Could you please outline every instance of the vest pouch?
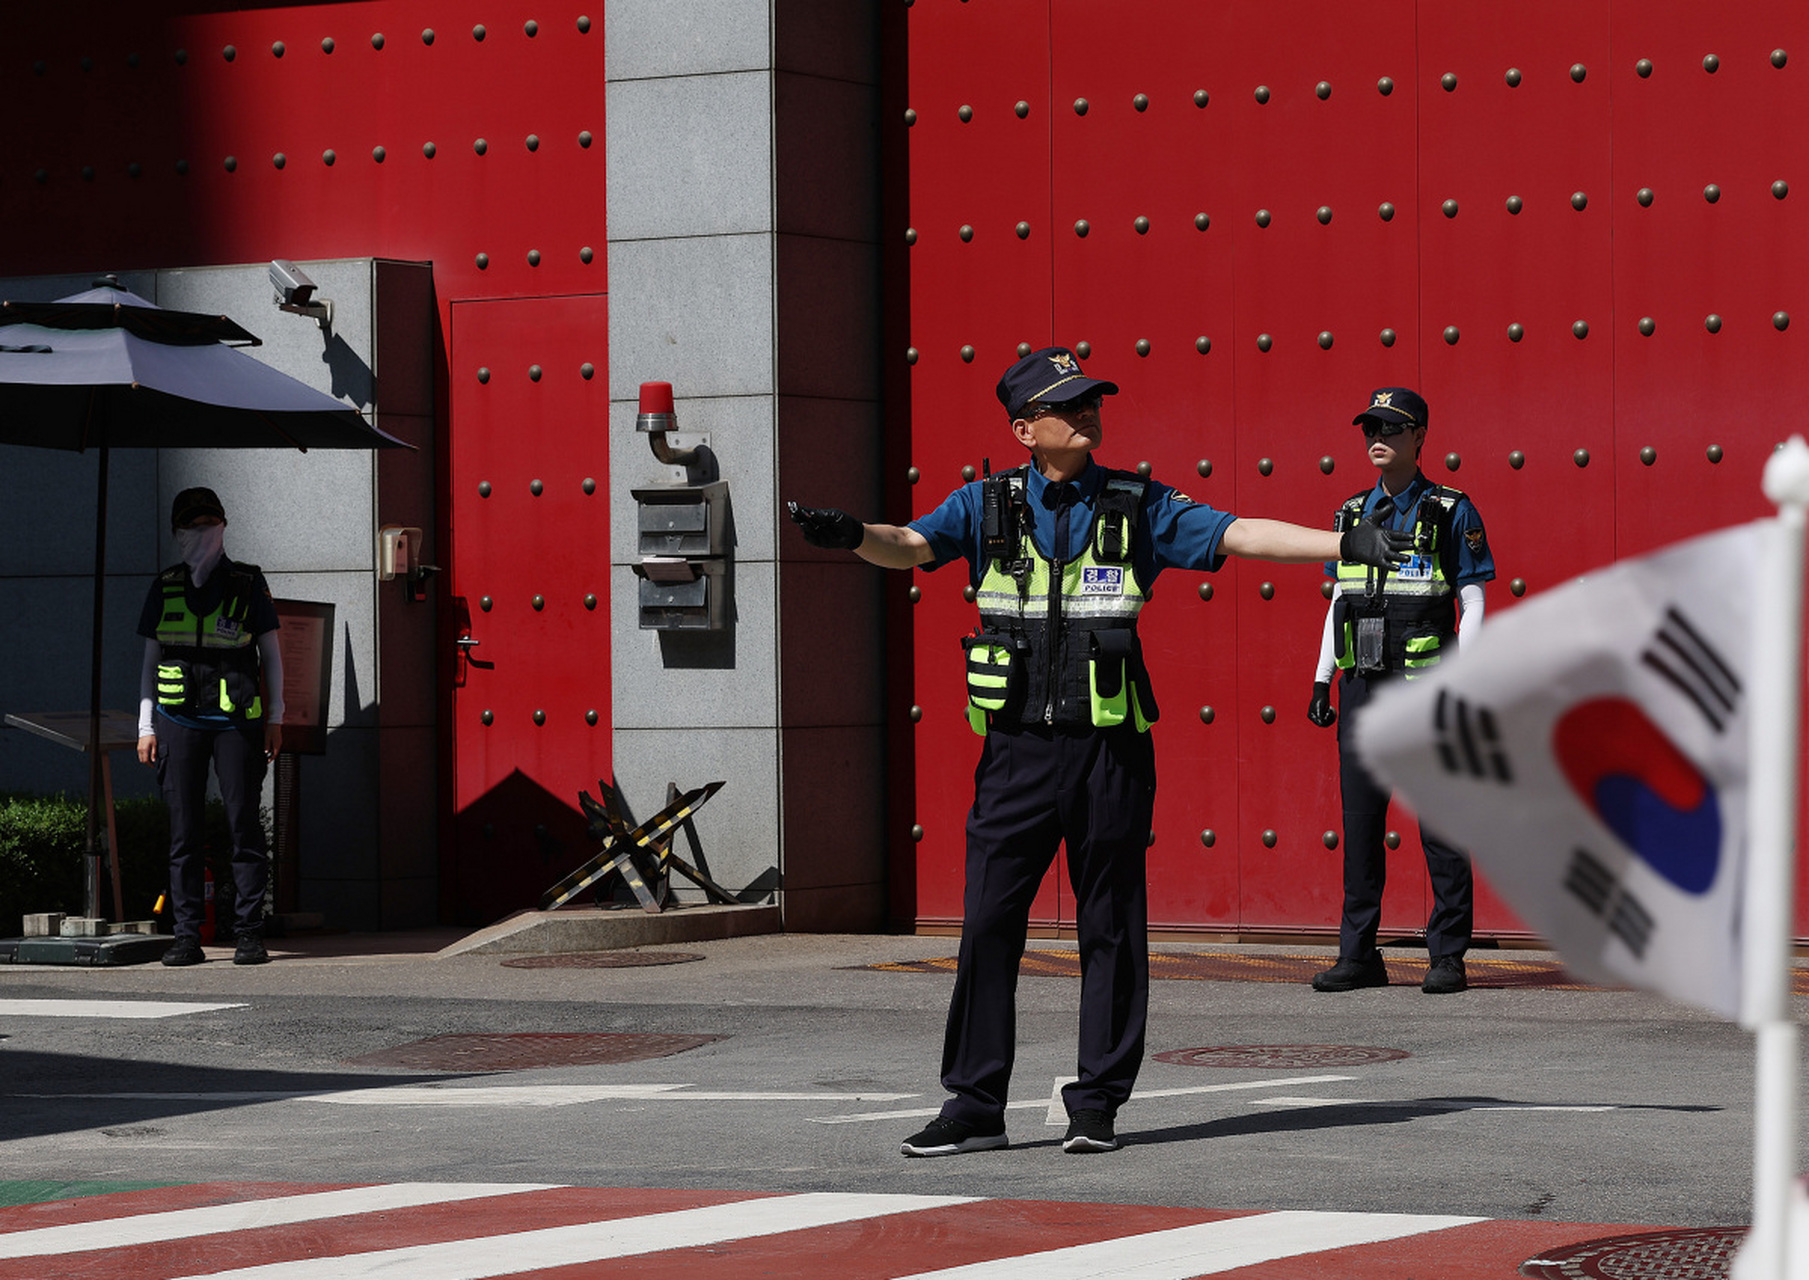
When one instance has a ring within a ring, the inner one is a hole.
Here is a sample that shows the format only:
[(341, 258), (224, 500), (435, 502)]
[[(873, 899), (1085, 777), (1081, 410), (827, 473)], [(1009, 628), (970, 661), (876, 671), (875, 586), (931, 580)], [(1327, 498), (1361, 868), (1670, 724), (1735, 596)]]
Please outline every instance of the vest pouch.
[(1386, 619), (1381, 616), (1357, 616), (1354, 630), (1355, 648), (1354, 667), (1359, 674), (1373, 674), (1387, 672), (1388, 660), (1386, 638)]
[(186, 682), (183, 669), (180, 665), (159, 663), (156, 673), (157, 701), (162, 706), (180, 706), (186, 699)]
[(1442, 657), (1442, 645), (1441, 636), (1435, 633), (1408, 636), (1405, 640), (1404, 669), (1405, 678), (1411, 679), (1436, 666)]
[(234, 671), (227, 671), (219, 678), (219, 707), (222, 712), (247, 720), (256, 720), (262, 718), (263, 710), (257, 680), (248, 674)]
[(1147, 674), (1140, 663), (1131, 683), (1132, 717), (1134, 725), (1139, 732), (1146, 732), (1159, 717), (1159, 712)]
[(1134, 653), (1134, 637), (1130, 631), (1090, 632), (1091, 653), (1088, 676), (1092, 725), (1103, 728), (1113, 727), (1123, 723), (1131, 716), (1132, 691), (1131, 666)]
[(1022, 640), (996, 633), (982, 633), (961, 638), (965, 653), (970, 725), (979, 733), (985, 733), (985, 716), (1005, 710), (1011, 704), (1023, 681), (1022, 655), (1028, 645)]

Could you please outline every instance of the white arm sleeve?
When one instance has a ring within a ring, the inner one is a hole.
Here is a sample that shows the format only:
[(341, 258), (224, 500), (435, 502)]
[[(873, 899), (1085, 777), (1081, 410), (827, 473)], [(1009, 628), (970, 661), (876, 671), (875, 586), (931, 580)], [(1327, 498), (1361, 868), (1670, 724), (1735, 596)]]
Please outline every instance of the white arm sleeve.
[(1463, 636), (1468, 639), (1474, 639), (1479, 632), (1485, 611), (1484, 600), (1484, 586), (1480, 583), (1471, 583), (1460, 586), (1459, 595), (1460, 624)]
[(277, 629), (257, 636), (257, 642), (263, 674), (265, 705), (265, 723), (271, 725), (282, 725), (285, 708), (283, 697), (283, 668)]
[(138, 737), (155, 735), (154, 716), (156, 670), (161, 653), (161, 646), (157, 640), (149, 638), (144, 641), (139, 694)]
[(1331, 603), (1329, 604), (1322, 633), (1322, 639), (1314, 678), (1316, 683), (1330, 683), (1336, 671), (1334, 651), (1334, 633), (1333, 622), (1336, 601), (1343, 591), (1341, 585), (1335, 584)]

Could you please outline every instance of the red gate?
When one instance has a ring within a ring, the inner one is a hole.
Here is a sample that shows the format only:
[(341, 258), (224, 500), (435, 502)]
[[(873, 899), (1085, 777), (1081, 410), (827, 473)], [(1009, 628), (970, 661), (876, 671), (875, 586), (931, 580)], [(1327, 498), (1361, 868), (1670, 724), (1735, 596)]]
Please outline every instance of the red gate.
[[(1797, 349), (1809, 296), (1809, 211), (1801, 204), (1809, 142), (1809, 10), (1786, 0), (1715, 10), (1692, 4), (1536, 2), (1507, 7), (1391, 0), (1357, 7), (1313, 0), (1211, 5), (1155, 0), (1100, 14), (1075, 0), (920, 0), (909, 9), (907, 88), (909, 350), (914, 510), (926, 510), (989, 455), (995, 468), (1022, 461), (992, 396), (993, 381), (1019, 351), (1060, 342), (1124, 388), (1107, 406), (1101, 462), (1150, 473), (1222, 509), (1325, 526), (1339, 501), (1373, 482), (1350, 419), (1375, 385), (1417, 385), (1433, 408), (1427, 474), (1471, 492), (1488, 523), (1500, 576), (1489, 592), (1490, 611), (1621, 556), (1766, 511), (1756, 481), (1765, 454), (1804, 402), (1809, 366)], [(1150, 875), (1152, 924), (1187, 929), (1335, 929), (1341, 836), (1334, 740), (1303, 715), (1325, 606), (1315, 569), (1252, 564), (1164, 577), (1144, 629), (1164, 713)], [(945, 925), (959, 917), (963, 806), (976, 745), (961, 718), (957, 637), (973, 615), (948, 572), (916, 578), (915, 811), (897, 816), (894, 840), (916, 864), (916, 922)], [(1429, 893), (1412, 815), (1396, 809), (1384, 930), (1419, 930)], [(1523, 926), (1481, 885), (1478, 930), (1511, 935)], [(1040, 924), (1070, 919), (1059, 869), (1037, 903)]]

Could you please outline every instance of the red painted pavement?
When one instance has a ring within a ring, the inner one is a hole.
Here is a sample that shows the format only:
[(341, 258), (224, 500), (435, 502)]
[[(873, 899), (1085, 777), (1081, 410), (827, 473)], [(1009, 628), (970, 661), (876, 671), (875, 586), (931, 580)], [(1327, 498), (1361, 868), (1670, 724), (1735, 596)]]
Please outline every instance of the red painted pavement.
[[(610, 1265), (609, 1277), (636, 1280), (708, 1274), (711, 1280), (752, 1280), (756, 1277), (788, 1276), (846, 1280), (889, 1280), (893, 1277), (1243, 1216), (1232, 1212), (1108, 1204), (999, 1200), (986, 1201), (883, 1217), (818, 1229), (617, 1260)], [(595, 1268), (571, 1267), (533, 1273), (536, 1280), (590, 1280)]]
[(1648, 1225), (1549, 1222), (1536, 1220), (1490, 1220), (1424, 1235), (1277, 1260), (1218, 1273), (1214, 1280), (1514, 1280), (1523, 1262), (1542, 1255), (1546, 1250), (1606, 1237), (1654, 1232), (1665, 1228)]
[[(539, 1280), (689, 1280), (701, 1274), (720, 1280), (784, 1277), (878, 1280), (1253, 1215), (1247, 1212), (1088, 1203), (984, 1199), (967, 1204), (889, 1214), (855, 1222), (553, 1268), (534, 1269), (531, 1256), (511, 1275)], [(0, 1280), (150, 1280), (268, 1263), (351, 1254), (726, 1204), (761, 1198), (752, 1193), (561, 1187), (447, 1203), (356, 1214), (160, 1243), (0, 1261)], [(1650, 1225), (1491, 1220), (1385, 1242), (1340, 1248), (1214, 1273), (1229, 1280), (1510, 1280), (1524, 1261), (1561, 1246), (1608, 1236), (1660, 1230)], [(204, 1183), (0, 1208), (0, 1238), (17, 1231), (341, 1189), (348, 1184), (248, 1184)]]

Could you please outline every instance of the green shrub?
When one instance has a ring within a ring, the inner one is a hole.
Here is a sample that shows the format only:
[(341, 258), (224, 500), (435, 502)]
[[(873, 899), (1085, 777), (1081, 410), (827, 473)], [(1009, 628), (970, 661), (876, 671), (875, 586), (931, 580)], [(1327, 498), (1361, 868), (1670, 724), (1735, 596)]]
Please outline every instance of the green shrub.
[[(83, 913), (83, 862), (86, 845), (86, 800), (83, 796), (0, 793), (0, 937), (19, 931), (24, 914), (54, 912), (77, 916)], [(169, 811), (161, 798), (118, 799), (114, 811), (126, 919), (149, 919), (158, 896), (168, 892)], [(216, 799), (208, 802), (205, 823), (207, 855), (221, 900), (231, 896), (229, 840), (223, 803)], [(111, 876), (103, 865), (99, 896), (102, 915), (112, 916)], [(98, 815), (100, 841), (105, 842), (105, 813)]]

